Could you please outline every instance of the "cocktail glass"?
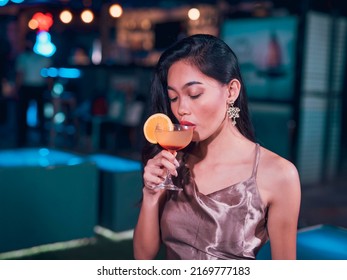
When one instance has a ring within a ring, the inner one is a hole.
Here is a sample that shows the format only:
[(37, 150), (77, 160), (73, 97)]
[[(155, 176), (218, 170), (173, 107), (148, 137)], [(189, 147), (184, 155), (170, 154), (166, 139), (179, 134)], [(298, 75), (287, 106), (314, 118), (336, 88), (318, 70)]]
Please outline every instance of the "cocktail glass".
[[(182, 125), (178, 124), (174, 124), (169, 128), (164, 128), (159, 125), (156, 126), (155, 131), (155, 136), (160, 146), (172, 153), (176, 151), (180, 150), (186, 147), (191, 142), (193, 134), (194, 126)], [(167, 175), (164, 180), (155, 188), (174, 190), (178, 191), (183, 189), (176, 186), (172, 181), (171, 175), (169, 171), (167, 171)]]

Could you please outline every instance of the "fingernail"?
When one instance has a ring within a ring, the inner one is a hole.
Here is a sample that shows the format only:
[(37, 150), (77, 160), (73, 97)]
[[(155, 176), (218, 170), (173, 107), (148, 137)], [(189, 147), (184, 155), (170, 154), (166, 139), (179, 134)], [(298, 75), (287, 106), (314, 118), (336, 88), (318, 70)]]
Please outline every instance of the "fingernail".
[(175, 159), (174, 164), (176, 167), (179, 167), (179, 161), (178, 163), (177, 159)]

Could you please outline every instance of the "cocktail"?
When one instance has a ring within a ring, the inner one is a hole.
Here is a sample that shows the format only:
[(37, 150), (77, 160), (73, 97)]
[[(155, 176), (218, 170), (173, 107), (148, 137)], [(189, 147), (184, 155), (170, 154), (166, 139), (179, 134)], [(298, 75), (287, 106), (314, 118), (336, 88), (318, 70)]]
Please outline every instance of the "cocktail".
[[(182, 149), (186, 147), (191, 142), (193, 134), (194, 126), (183, 125), (177, 124), (173, 124), (170, 126), (163, 126), (157, 123), (154, 134), (157, 141), (160, 146), (169, 151), (173, 153), (174, 152)], [(182, 190), (173, 184), (172, 180), (171, 175), (167, 170), (167, 175), (162, 183), (160, 183), (156, 188), (175, 190)]]

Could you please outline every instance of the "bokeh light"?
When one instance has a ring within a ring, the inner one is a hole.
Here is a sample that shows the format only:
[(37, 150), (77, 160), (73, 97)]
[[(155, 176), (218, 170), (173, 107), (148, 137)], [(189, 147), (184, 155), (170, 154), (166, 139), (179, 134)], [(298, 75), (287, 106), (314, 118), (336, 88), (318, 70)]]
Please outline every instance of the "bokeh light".
[(73, 17), (71, 12), (69, 10), (65, 10), (60, 13), (59, 17), (61, 21), (62, 22), (66, 24), (70, 23), (71, 22)]
[(53, 24), (53, 18), (52, 14), (48, 13), (44, 14), (42, 12), (38, 12), (33, 15), (32, 19), (37, 21), (38, 23), (38, 29), (41, 31), (49, 31), (50, 28)]
[(196, 8), (191, 8), (188, 12), (188, 16), (190, 20), (198, 20), (200, 17), (200, 11)]
[(36, 40), (36, 42), (33, 49), (35, 53), (48, 57), (52, 56), (56, 51), (56, 47), (51, 41), (51, 36), (48, 32), (44, 31), (40, 31), (37, 35)]
[(92, 11), (90, 10), (84, 10), (81, 14), (81, 18), (83, 22), (87, 23), (91, 23), (94, 19), (94, 15)]
[(123, 13), (123, 11), (122, 7), (118, 4), (114, 4), (110, 6), (109, 11), (110, 15), (115, 18), (116, 18), (120, 17)]
[(39, 26), (39, 24), (37, 20), (35, 19), (31, 19), (28, 23), (28, 27), (33, 30), (37, 29)]
[(10, 0), (0, 0), (0, 6), (5, 6), (9, 1)]

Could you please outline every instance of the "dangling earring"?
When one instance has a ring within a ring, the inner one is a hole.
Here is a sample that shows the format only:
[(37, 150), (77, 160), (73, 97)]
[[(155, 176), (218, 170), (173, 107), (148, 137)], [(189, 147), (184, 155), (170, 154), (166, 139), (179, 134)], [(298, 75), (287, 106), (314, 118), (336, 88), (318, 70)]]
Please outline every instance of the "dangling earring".
[(227, 110), (228, 116), (231, 120), (232, 118), (232, 125), (235, 126), (236, 124), (236, 118), (239, 118), (239, 114), (240, 110), (238, 107), (234, 107), (234, 101), (230, 101), (228, 104), (228, 108)]

